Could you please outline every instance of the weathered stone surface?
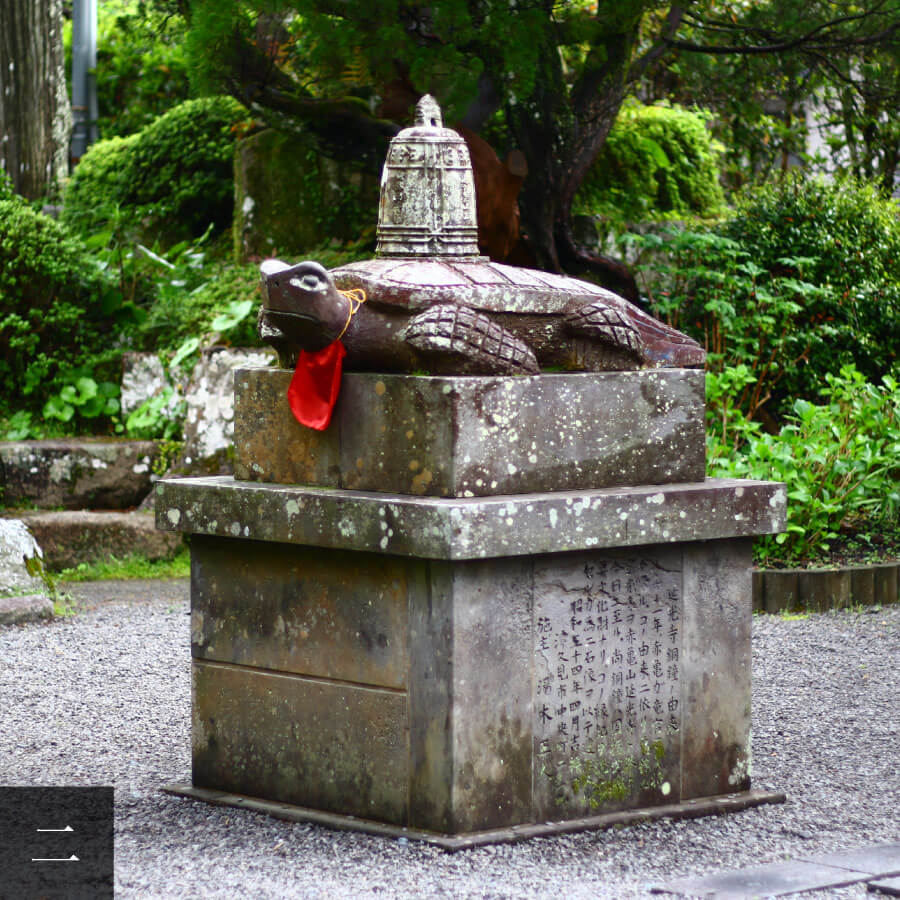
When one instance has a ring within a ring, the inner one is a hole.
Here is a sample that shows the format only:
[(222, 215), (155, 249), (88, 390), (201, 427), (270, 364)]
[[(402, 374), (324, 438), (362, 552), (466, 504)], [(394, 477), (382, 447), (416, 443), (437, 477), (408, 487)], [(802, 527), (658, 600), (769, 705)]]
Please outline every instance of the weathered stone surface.
[(19, 516), (29, 527), (43, 548), (45, 565), (52, 570), (70, 568), (82, 563), (108, 559), (111, 555), (122, 558), (138, 553), (151, 560), (164, 559), (172, 556), (184, 545), (181, 536), (156, 529), (153, 513), (134, 511), (129, 512), (109, 511), (67, 510), (63, 511), (23, 511)]
[(765, 574), (762, 570), (756, 569), (752, 569), (752, 576), (753, 612), (761, 612), (765, 611), (765, 602), (764, 598), (765, 586)]
[(763, 573), (765, 585), (764, 596), (765, 611), (769, 613), (776, 613), (796, 608), (800, 603), (799, 578), (800, 570), (791, 570), (771, 571)]
[(406, 821), (408, 778), (407, 731), (407, 700), (405, 692), (382, 690), (195, 660), (193, 667), (193, 781), (197, 785), (385, 821)]
[(234, 424), (234, 370), (247, 366), (264, 366), (273, 358), (272, 351), (223, 347), (204, 352), (194, 369), (185, 392), (187, 408), (184, 430), (185, 443), (181, 456), (173, 469), (182, 474), (207, 473), (230, 473), (232, 468)]
[(897, 602), (898, 598), (898, 567), (894, 565), (875, 566), (874, 579), (874, 602), (879, 605)]
[(851, 600), (853, 604), (868, 606), (874, 604), (875, 586), (875, 573), (873, 568), (868, 566), (860, 566), (850, 568), (851, 588)]
[(801, 570), (798, 574), (798, 588), (800, 600), (803, 607), (814, 610), (821, 610), (833, 608), (844, 608), (850, 601), (851, 582), (850, 573), (848, 569)]
[(864, 566), (851, 566), (840, 569), (782, 569), (760, 570), (754, 572), (754, 603), (761, 602), (766, 612), (776, 613), (795, 608), (818, 609), (842, 608), (849, 604), (862, 605), (893, 603), (897, 601), (897, 562)]
[(144, 403), (162, 392), (168, 384), (164, 367), (160, 358), (156, 353), (128, 352), (123, 355), (123, 372), (120, 397), (121, 413), (127, 417)]
[(44, 564), (42, 550), (24, 522), (18, 519), (0, 519), (0, 625), (12, 624), (52, 615), (53, 604), (44, 574)]
[(394, 688), (406, 688), (409, 662), (407, 644), (408, 577), (416, 573), (397, 558), (376, 554), (339, 551), (325, 555), (318, 549), (243, 541), (223, 541), (197, 535), (192, 542), (192, 650), (194, 657), (298, 674)]
[(449, 575), (452, 579), (453, 605), (452, 753), (453, 763), (451, 786), (454, 832), (466, 832), (533, 820), (531, 775), (532, 771), (532, 643), (531, 639), (532, 563), (528, 559), (473, 560), (453, 565), (438, 562), (431, 565), (432, 576), (445, 584)]
[(681, 800), (749, 790), (751, 758), (750, 734), (751, 714), (751, 621), (752, 591), (750, 573), (752, 558), (752, 540), (743, 540), (699, 543), (685, 548), (683, 590), (685, 599), (680, 658), (681, 698)]
[(701, 483), (516, 495), (474, 499), (441, 499), (235, 481), (229, 477), (166, 479), (156, 484), (156, 526), (168, 530), (343, 549), (354, 549), (440, 559), (470, 559), (747, 536), (782, 531), (785, 520), (785, 489), (780, 483), (711, 478)]
[[(193, 541), (192, 597), (195, 665), (194, 784), (454, 835), (535, 822), (570, 820), (610, 811), (676, 804), (703, 791), (734, 794), (750, 786), (745, 751), (749, 740), (749, 539), (495, 559), (451, 561), (358, 553), (196, 535)], [(688, 752), (699, 774), (684, 774)]]
[(838, 851), (805, 857), (806, 861), (817, 864), (867, 872), (873, 875), (885, 876), (900, 875), (900, 842), (885, 844), (880, 844), (843, 851)]
[(567, 819), (671, 802), (681, 798), (682, 682), (683, 560), (682, 547), (654, 548), (641, 552), (578, 553), (541, 557), (534, 561), (533, 645), (534, 671), (534, 801), (536, 818), (547, 820)]
[(32, 594), (23, 596), (0, 596), (0, 626), (22, 624), (50, 618), (54, 615), (54, 606), (52, 600), (48, 596), (41, 594)]
[(705, 472), (704, 404), (704, 372), (680, 369), (614, 373), (555, 374), (524, 378), (476, 377), (431, 377), (345, 373), (332, 425), (322, 433), (298, 424), (285, 399), (292, 372), (270, 368), (241, 370), (236, 376), (235, 474), (238, 479), (446, 497), (462, 497), (703, 480)]
[(0, 485), (3, 491), (3, 503), (8, 507), (28, 505), (51, 509), (61, 507), (68, 509), (91, 508), (124, 509), (137, 505), (150, 491), (152, 465), (158, 454), (157, 444), (152, 441), (125, 441), (101, 438), (66, 439), (12, 442), (0, 442)]

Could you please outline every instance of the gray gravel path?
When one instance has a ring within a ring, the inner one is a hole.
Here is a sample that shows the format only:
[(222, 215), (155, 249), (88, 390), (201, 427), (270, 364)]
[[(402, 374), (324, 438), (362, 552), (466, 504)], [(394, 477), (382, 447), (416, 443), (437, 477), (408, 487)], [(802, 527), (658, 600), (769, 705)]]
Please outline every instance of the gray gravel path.
[[(723, 817), (685, 822), (658, 822), (615, 831), (570, 835), (449, 855), (432, 848), (278, 821), (247, 812), (216, 808), (160, 793), (161, 783), (189, 780), (189, 624), (186, 580), (75, 585), (72, 592), (87, 600), (88, 609), (61, 621), (0, 629), (0, 784), (114, 784), (117, 792), (116, 883), (119, 898), (330, 898), (407, 897), (526, 898), (627, 898), (648, 896), (648, 886), (660, 880), (900, 839), (900, 605), (876, 611), (831, 613), (798, 620), (758, 616), (754, 622), (754, 786), (785, 790), (790, 802)], [(864, 886), (816, 893), (818, 897), (864, 898)]]

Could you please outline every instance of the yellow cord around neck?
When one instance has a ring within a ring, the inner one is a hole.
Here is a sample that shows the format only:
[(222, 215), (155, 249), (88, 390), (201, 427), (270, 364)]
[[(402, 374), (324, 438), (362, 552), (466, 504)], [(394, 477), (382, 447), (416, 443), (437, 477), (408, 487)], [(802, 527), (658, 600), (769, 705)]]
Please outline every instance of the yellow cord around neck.
[(338, 292), (348, 299), (349, 305), (348, 316), (344, 326), (341, 332), (335, 340), (340, 340), (346, 332), (353, 317), (367, 298), (365, 291), (361, 289), (341, 290), (339, 288)]

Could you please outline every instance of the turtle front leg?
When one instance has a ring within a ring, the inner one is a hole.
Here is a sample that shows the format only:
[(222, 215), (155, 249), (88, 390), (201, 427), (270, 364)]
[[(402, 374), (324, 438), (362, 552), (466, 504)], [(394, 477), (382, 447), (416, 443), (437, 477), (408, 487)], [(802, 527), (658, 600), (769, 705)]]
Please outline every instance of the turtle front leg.
[(432, 307), (412, 318), (401, 336), (421, 357), (426, 366), (469, 374), (498, 375), (530, 375), (539, 373), (539, 367), (533, 350), (525, 343), (486, 315), (468, 307), (446, 304)]

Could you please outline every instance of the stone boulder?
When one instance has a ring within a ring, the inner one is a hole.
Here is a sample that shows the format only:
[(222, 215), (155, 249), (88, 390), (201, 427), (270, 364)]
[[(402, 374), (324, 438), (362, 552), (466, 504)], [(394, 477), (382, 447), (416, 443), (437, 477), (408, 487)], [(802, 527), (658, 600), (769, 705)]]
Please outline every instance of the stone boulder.
[(13, 624), (53, 616), (53, 594), (49, 579), (45, 576), (42, 550), (23, 521), (16, 519), (0, 519), (0, 625)]
[(250, 366), (268, 366), (276, 357), (271, 349), (243, 349), (222, 347), (204, 351), (193, 371), (185, 393), (187, 412), (184, 429), (184, 448), (170, 474), (199, 475), (228, 474), (233, 473), (234, 407), (234, 369)]
[(235, 206), (233, 229), (236, 257), (243, 260), (255, 257), (301, 254), (321, 244), (325, 236), (322, 223), (323, 211), (349, 205), (368, 212), (366, 220), (361, 223), (348, 216), (344, 223), (338, 222), (329, 227), (327, 236), (342, 239), (357, 239), (363, 226), (373, 224), (379, 196), (379, 179), (325, 159), (296, 135), (290, 135), (267, 128), (238, 142), (235, 159)]
[[(121, 386), (120, 402), (122, 415), (126, 417), (136, 410), (145, 402), (161, 393), (169, 384), (163, 362), (156, 353), (128, 352), (123, 355), (123, 374)], [(178, 396), (173, 396), (169, 405), (169, 410), (173, 415), (178, 402)]]
[(88, 508), (124, 509), (136, 506), (150, 491), (153, 464), (159, 452), (154, 441), (126, 441), (99, 437), (32, 441), (0, 442), (0, 485), (4, 507), (33, 506), (46, 509), (59, 508), (71, 509)]

